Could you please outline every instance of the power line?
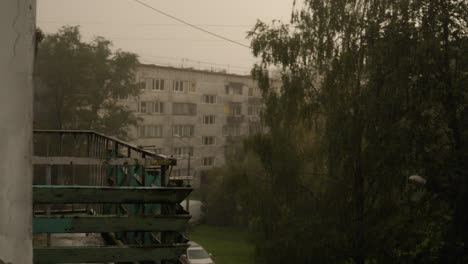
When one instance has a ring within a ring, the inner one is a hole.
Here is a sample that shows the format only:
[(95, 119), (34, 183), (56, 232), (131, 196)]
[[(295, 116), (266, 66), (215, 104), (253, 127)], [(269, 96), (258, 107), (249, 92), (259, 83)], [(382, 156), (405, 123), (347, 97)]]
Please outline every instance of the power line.
[[(73, 23), (82, 24), (116, 24), (116, 23), (124, 25), (141, 26), (182, 26), (181, 24), (163, 23), (133, 23), (122, 21), (113, 21), (115, 22), (109, 21), (67, 21), (49, 20), (45, 20), (39, 19), (37, 20), (39, 23), (54, 24), (61, 24), (70, 23), (75, 24)], [(216, 27), (237, 28), (251, 28), (252, 26), (253, 25), (245, 24), (195, 24), (196, 26), (211, 27)]]
[(169, 17), (182, 23), (186, 25), (206, 33), (216, 37), (224, 40), (238, 45), (247, 48), (251, 49), (251, 47), (236, 41), (220, 35), (209, 31), (204, 29), (200, 27), (185, 21), (155, 8), (147, 4), (142, 2), (139, 0), (133, 0), (136, 2), (161, 14), (165, 16)]
[[(243, 66), (235, 65), (228, 63), (219, 63), (202, 60), (190, 58), (182, 57), (173, 57), (157, 55), (152, 54), (148, 53), (134, 52), (138, 54), (144, 55), (144, 57), (163, 58), (169, 60), (176, 61), (180, 61), (191, 62), (197, 64), (202, 64), (214, 66), (220, 66), (239, 69), (250, 70), (252, 66)], [(189, 41), (217, 41), (215, 40), (191, 39), (173, 38), (124, 38), (112, 36), (103, 36), (106, 38), (113, 40), (166, 40)], [(92, 40), (96, 36), (88, 35), (82, 35), (84, 38)]]
[[(218, 42), (223, 40), (207, 39), (201, 39), (181, 38), (142, 38), (128, 37), (108, 36), (104, 36), (107, 38), (111, 40), (127, 40), (129, 41), (134, 40), (153, 41), (179, 41), (186, 42), (184, 41), (199, 42)], [(88, 36), (87, 37), (91, 38), (94, 36)]]
[(186, 38), (164, 37), (138, 37), (116, 36), (107, 36), (100, 34), (82, 34), (82, 37), (90, 39), (92, 39), (98, 36), (101, 36), (107, 38), (105, 39), (113, 40), (134, 41), (132, 40), (153, 41), (169, 41), (188, 42), (186, 41), (193, 42), (220, 42), (224, 40), (218, 39), (204, 39)]
[(206, 39), (199, 39), (179, 38), (136, 38), (116, 37), (109, 37), (110, 39), (121, 40), (134, 40), (153, 41), (175, 41), (184, 42), (188, 41), (193, 42), (219, 42), (222, 40)]

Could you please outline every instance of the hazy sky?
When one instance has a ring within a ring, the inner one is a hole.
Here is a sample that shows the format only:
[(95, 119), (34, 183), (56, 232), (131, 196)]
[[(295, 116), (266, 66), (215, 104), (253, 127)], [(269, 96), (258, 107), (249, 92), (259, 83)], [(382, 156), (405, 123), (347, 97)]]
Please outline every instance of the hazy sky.
[[(229, 67), (229, 72), (244, 73), (248, 72), (255, 59), (248, 48), (243, 47), (221, 40), (173, 20), (143, 6), (132, 0), (39, 0), (37, 4), (37, 25), (47, 33), (56, 32), (62, 25), (80, 25), (84, 40), (89, 40), (94, 36), (102, 36), (113, 41), (114, 47), (139, 54), (142, 62), (176, 66), (187, 66), (207, 68), (213, 67), (225, 68)], [(249, 46), (249, 41), (245, 39), (246, 33), (255, 23), (257, 19), (268, 21), (276, 19), (288, 21), (291, 13), (293, 0), (140, 0), (156, 8), (213, 32), (245, 44)]]

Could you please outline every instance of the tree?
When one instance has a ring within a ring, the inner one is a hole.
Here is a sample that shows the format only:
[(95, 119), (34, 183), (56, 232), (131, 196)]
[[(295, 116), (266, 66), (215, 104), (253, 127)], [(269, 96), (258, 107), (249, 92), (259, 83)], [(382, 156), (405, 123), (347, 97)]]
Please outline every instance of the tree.
[[(336, 263), (463, 263), (467, 258), (467, 206), (468, 184), (466, 162), (467, 108), (467, 81), (466, 46), (468, 38), (467, 3), (463, 1), (411, 0), (367, 1), (335, 0), (305, 0), (303, 8), (293, 13), (290, 26), (276, 22), (269, 26), (259, 21), (251, 33), (253, 53), (263, 61), (252, 70), (258, 80), (266, 103), (265, 121), (271, 133), (256, 140), (255, 148), (271, 178), (270, 192), (264, 196), (273, 198), (276, 205), (263, 214), (261, 238), (270, 242), (259, 245), (262, 256), (268, 263), (307, 263), (311, 262)], [(426, 175), (433, 186), (423, 199), (411, 200), (411, 193), (406, 183), (408, 176), (415, 173)], [(268, 70), (272, 65), (282, 67), (281, 76), (283, 84), (279, 92), (270, 86)], [(291, 226), (285, 216), (302, 224), (296, 227)], [(425, 243), (431, 236), (441, 239), (434, 243)], [(430, 231), (423, 228), (436, 227)]]
[(39, 43), (36, 61), (35, 78), (36, 91), (35, 96), (35, 129), (76, 129), (95, 130), (106, 134), (123, 138), (128, 138), (128, 127), (137, 124), (138, 120), (134, 114), (118, 103), (117, 98), (132, 96), (137, 96), (139, 92), (135, 79), (135, 69), (138, 64), (137, 55), (119, 50), (112, 52), (111, 47), (111, 42), (101, 37), (97, 37), (89, 43), (82, 42), (78, 27), (65, 26), (56, 33), (46, 35), (43, 40)]

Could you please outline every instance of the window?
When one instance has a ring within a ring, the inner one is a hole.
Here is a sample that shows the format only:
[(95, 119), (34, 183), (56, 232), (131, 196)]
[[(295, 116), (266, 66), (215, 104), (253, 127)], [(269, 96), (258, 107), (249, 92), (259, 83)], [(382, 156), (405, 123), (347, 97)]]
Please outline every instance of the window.
[(248, 96), (253, 96), (254, 90), (252, 87), (249, 87), (248, 90)]
[(163, 79), (145, 78), (141, 78), (139, 84), (140, 89), (151, 90), (164, 90), (164, 81)]
[(161, 114), (164, 113), (164, 103), (162, 102), (153, 102), (152, 104), (151, 102), (152, 108), (152, 113), (157, 113)]
[(202, 139), (202, 144), (205, 145), (215, 145), (216, 140), (214, 136), (203, 136)]
[(242, 114), (242, 107), (241, 103), (230, 103), (228, 109), (230, 115), (234, 116), (238, 116)]
[(231, 94), (235, 94), (242, 95), (243, 93), (243, 88), (241, 87), (234, 87), (231, 92), (233, 93)]
[(243, 93), (243, 86), (245, 86), (241, 83), (235, 83), (233, 82), (226, 85), (226, 94), (233, 94), (242, 95)]
[(140, 102), (139, 105), (139, 110), (138, 112), (142, 113), (146, 113), (146, 108), (147, 110), (146, 106), (146, 102)]
[(139, 88), (142, 89), (148, 90), (151, 89), (152, 83), (152, 79), (148, 78), (141, 78), (139, 82)]
[(214, 95), (203, 95), (203, 103), (208, 104), (215, 104), (216, 102), (216, 96)]
[(238, 125), (227, 125), (223, 127), (223, 135), (226, 136), (240, 136), (241, 134), (241, 127)]
[(213, 115), (207, 115), (203, 116), (203, 124), (215, 124), (215, 116)]
[(189, 103), (173, 103), (173, 114), (176, 115), (196, 115), (197, 110), (196, 105), (197, 104)]
[(141, 89), (146, 89), (146, 80), (142, 78), (142, 80), (141, 78), (138, 84), (138, 88)]
[(140, 126), (138, 129), (138, 136), (141, 138), (149, 138), (162, 137), (163, 135), (163, 129), (161, 125), (147, 125), (143, 126)]
[(173, 155), (176, 156), (184, 156), (188, 155), (193, 156), (193, 147), (177, 147), (173, 148)]
[(191, 85), (190, 92), (195, 92), (196, 90), (196, 82), (192, 82)]
[(213, 157), (203, 157), (202, 160), (202, 165), (205, 166), (213, 166), (215, 161), (215, 158)]
[(184, 92), (184, 82), (179, 80), (174, 80), (173, 83), (173, 91), (178, 92)]
[(164, 113), (164, 103), (162, 102), (140, 102), (138, 112), (140, 113), (144, 113), (151, 114), (156, 113), (160, 114)]
[(164, 89), (164, 80), (162, 79), (153, 79), (152, 82), (153, 80), (152, 86), (152, 90), (158, 90), (163, 91)]
[(193, 137), (194, 135), (194, 126), (192, 125), (174, 125), (173, 128), (173, 134), (174, 136), (187, 137)]

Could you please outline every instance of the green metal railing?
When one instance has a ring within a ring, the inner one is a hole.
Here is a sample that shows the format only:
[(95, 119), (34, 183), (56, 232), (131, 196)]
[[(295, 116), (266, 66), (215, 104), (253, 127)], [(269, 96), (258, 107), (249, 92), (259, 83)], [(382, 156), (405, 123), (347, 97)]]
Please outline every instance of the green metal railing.
[[(33, 197), (34, 207), (33, 230), (35, 236), (34, 263), (68, 263), (123, 262), (144, 263), (177, 262), (178, 257), (185, 252), (188, 245), (183, 233), (188, 226), (189, 215), (179, 204), (191, 192), (191, 188), (174, 186), (169, 180), (170, 171), (176, 163), (175, 159), (155, 154), (119, 140), (91, 131), (69, 131), (37, 130), (34, 134), (34, 174)], [(84, 240), (90, 234), (98, 234), (103, 244), (85, 243), (74, 243), (74, 240)], [(62, 239), (64, 234), (86, 234), (78, 237), (65, 237), (71, 242), (66, 245), (53, 240), (58, 233)]]

